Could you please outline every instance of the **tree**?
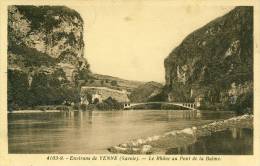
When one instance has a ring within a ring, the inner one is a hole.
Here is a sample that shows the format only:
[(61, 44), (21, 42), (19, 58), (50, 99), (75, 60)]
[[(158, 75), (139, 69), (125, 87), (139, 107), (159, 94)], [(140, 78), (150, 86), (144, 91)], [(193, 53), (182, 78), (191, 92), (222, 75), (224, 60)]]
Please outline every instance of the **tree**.
[(11, 109), (15, 106), (25, 106), (28, 100), (28, 92), (29, 86), (27, 74), (20, 71), (14, 70), (8, 70), (8, 109)]
[(91, 105), (92, 101), (92, 95), (88, 93), (86, 94), (87, 100)]
[(118, 86), (118, 85), (117, 81), (113, 80), (112, 82), (111, 80), (111, 85), (114, 86)]
[(90, 71), (86, 68), (85, 68), (79, 71), (79, 79), (83, 80), (87, 80), (91, 78), (90, 75)]
[(93, 102), (93, 104), (98, 104), (99, 103), (99, 99), (97, 98), (95, 98)]

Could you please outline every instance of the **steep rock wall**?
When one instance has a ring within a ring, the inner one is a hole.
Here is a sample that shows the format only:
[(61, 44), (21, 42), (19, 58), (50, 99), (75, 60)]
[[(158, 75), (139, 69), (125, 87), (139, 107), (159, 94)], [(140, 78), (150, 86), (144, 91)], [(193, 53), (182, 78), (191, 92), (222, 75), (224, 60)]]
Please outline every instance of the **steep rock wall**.
[[(84, 57), (83, 25), (83, 21), (80, 15), (75, 11), (69, 8), (62, 6), (8, 6), (8, 47), (9, 69), (16, 69), (26, 71), (33, 71), (38, 70), (42, 71), (42, 69), (47, 67), (50, 71), (54, 71), (60, 67), (66, 74), (66, 76), (69, 81), (73, 81), (72, 71), (78, 72), (84, 69), (88, 69), (89, 65)], [(35, 59), (32, 63), (32, 59)]]
[(90, 71), (89, 66), (84, 56), (83, 25), (83, 21), (79, 13), (74, 10), (64, 6), (34, 6), (22, 5), (20, 6), (9, 6), (8, 9), (8, 110), (21, 109), (33, 109), (34, 106), (43, 105), (57, 105), (61, 104), (65, 101), (79, 102), (79, 93), (77, 89), (79, 81), (87, 78)]
[(214, 20), (187, 36), (180, 45), (175, 48), (164, 61), (166, 85), (164, 89), (164, 100), (167, 100), (167, 95), (170, 95), (173, 100), (188, 101), (194, 101), (196, 97), (201, 97), (210, 102), (228, 102), (231, 96), (230, 89), (238, 89), (235, 87), (247, 87), (244, 89), (249, 89), (244, 93), (252, 93), (253, 83), (253, 8), (244, 6), (242, 7), (237, 7), (225, 15)]

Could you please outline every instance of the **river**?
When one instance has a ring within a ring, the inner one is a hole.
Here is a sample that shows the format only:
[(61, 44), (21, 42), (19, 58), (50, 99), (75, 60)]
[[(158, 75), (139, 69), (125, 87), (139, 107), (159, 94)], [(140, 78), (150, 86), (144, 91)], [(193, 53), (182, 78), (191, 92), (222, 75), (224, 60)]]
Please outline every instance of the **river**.
[[(144, 138), (149, 136), (158, 135), (174, 130), (178, 130), (190, 127), (209, 123), (215, 120), (228, 118), (235, 115), (229, 112), (207, 112), (202, 111), (195, 113), (185, 111), (163, 110), (129, 110), (127, 111), (107, 111), (65, 112), (22, 113), (12, 113), (8, 114), (8, 131), (9, 153), (60, 153), (65, 154), (69, 153), (86, 154), (103, 154), (108, 153), (107, 148), (113, 145), (117, 145), (137, 138)], [(252, 131), (247, 131), (241, 136), (239, 136), (240, 141), (237, 141), (238, 137), (234, 137), (234, 133), (224, 133), (214, 136), (215, 147), (220, 149), (218, 152), (221, 154), (221, 142), (226, 140), (229, 147), (234, 149), (235, 143), (244, 142), (243, 146), (232, 152), (227, 154), (252, 154)], [(209, 143), (209, 138), (201, 138), (197, 144), (190, 147), (184, 147), (184, 150), (178, 149), (168, 149), (167, 153), (170, 154), (182, 153), (187, 154), (203, 154), (203, 152), (209, 154), (214, 154), (215, 151), (211, 151), (212, 145), (207, 149), (207, 143)], [(200, 145), (203, 145), (206, 149), (201, 150)], [(247, 147), (247, 150), (242, 151)]]

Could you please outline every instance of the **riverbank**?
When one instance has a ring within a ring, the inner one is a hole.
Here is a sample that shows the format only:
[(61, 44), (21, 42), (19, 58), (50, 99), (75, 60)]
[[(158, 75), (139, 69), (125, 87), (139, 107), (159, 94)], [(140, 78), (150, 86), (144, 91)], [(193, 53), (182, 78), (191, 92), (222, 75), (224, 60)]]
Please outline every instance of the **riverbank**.
[(13, 111), (8, 111), (8, 113), (40, 113), (55, 112), (64, 112), (61, 110), (15, 110)]
[(216, 121), (209, 124), (204, 125), (200, 126), (194, 126), (190, 128), (186, 128), (182, 130), (177, 130), (165, 133), (166, 134), (153, 136), (143, 139), (139, 139), (133, 140), (127, 143), (119, 144), (119, 145), (108, 148), (108, 151), (112, 153), (133, 154), (165, 154), (165, 151), (163, 149), (183, 147), (184, 146), (190, 145), (196, 142), (198, 138), (211, 135), (213, 133), (226, 130), (230, 128), (253, 128), (253, 115), (244, 115), (235, 117), (229, 119)]
[[(29, 109), (25, 109), (23, 110), (18, 110), (8, 111), (8, 113), (41, 113), (58, 112), (62, 112), (75, 111), (73, 112), (78, 111), (83, 111), (83, 110), (74, 109), (43, 109), (45, 110), (41, 109), (37, 109), (33, 110)], [(203, 110), (198, 110), (197, 112), (198, 114), (203, 113), (232, 113), (236, 114), (235, 113), (234, 111), (219, 111)], [(173, 111), (179, 113), (177, 112), (182, 113), (180, 112), (187, 111), (185, 112), (190, 113), (193, 111), (191, 110), (155, 110), (158, 111)], [(127, 109), (129, 110), (125, 109), (119, 110), (114, 109), (116, 110), (107, 110), (108, 111), (145, 111), (145, 110)], [(100, 111), (102, 112), (106, 110), (104, 110), (93, 109), (85, 110), (84, 111)]]

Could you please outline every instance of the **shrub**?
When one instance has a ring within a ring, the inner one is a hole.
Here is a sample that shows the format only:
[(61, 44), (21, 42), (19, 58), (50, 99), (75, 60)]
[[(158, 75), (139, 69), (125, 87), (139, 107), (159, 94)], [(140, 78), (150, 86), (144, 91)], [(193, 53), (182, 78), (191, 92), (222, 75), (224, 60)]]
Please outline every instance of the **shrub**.
[(252, 91), (247, 93), (246, 93), (239, 96), (235, 104), (230, 104), (227, 106), (228, 108), (229, 109), (236, 112), (238, 114), (253, 113), (253, 93)]
[(108, 98), (101, 103), (96, 104), (96, 108), (99, 110), (118, 110), (123, 108), (123, 105), (116, 100), (110, 97)]
[(111, 85), (114, 86), (118, 86), (118, 85), (117, 81), (113, 80), (112, 82), (111, 80)]

